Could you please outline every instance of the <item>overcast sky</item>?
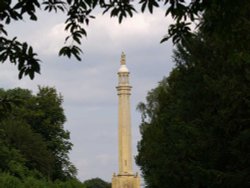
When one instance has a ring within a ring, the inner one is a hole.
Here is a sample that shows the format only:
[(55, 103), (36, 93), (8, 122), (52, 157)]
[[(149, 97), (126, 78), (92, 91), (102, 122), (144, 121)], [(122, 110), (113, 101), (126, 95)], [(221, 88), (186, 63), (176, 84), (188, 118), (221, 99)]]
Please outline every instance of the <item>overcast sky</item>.
[[(118, 99), (115, 87), (117, 86), (117, 72), (119, 68), (121, 52), (125, 51), (127, 62), (127, 66), (131, 72), (130, 77), (130, 82), (133, 87), (131, 98), (132, 132), (133, 155), (135, 156), (137, 152), (136, 146), (140, 138), (139, 127), (141, 118), (140, 113), (136, 111), (136, 107), (139, 102), (144, 101), (148, 91), (154, 88), (163, 77), (168, 75), (174, 65), (172, 61), (172, 46), (171, 41), (160, 44), (160, 40), (166, 34), (170, 19), (164, 18), (164, 11), (158, 10), (153, 15), (145, 14), (136, 14), (132, 19), (128, 19), (119, 25), (117, 19), (110, 19), (108, 15), (98, 14), (87, 29), (88, 33), (88, 37), (83, 40), (82, 49), (84, 53), (82, 56), (82, 62), (78, 62), (74, 59), (69, 59), (57, 56), (59, 49), (63, 44), (65, 35), (64, 30), (64, 17), (59, 14), (41, 14), (38, 22), (31, 22), (27, 20), (22, 22), (13, 22), (8, 28), (10, 37), (18, 36), (19, 40), (26, 41), (33, 46), (42, 61), (41, 68), (41, 75), (37, 75), (32, 82), (28, 77), (18, 81), (18, 73), (15, 66), (6, 63), (1, 65), (0, 83), (3, 88), (8, 89), (19, 87), (30, 89), (37, 92), (37, 85), (54, 87), (64, 96), (64, 103), (63, 105), (67, 119), (65, 128), (71, 132), (71, 141), (74, 145), (73, 149), (70, 154), (70, 159), (74, 163), (78, 170), (78, 178), (82, 180), (98, 177), (110, 182), (113, 173), (118, 171), (118, 132), (117, 128), (118, 116)], [(139, 168), (134, 164), (134, 171), (139, 171)]]

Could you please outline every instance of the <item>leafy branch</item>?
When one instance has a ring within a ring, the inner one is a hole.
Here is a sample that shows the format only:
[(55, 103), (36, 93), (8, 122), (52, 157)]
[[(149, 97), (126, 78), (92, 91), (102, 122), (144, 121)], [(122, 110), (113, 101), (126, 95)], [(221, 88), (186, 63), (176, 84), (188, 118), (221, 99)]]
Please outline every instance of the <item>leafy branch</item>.
[(20, 79), (24, 76), (28, 75), (32, 80), (34, 78), (34, 74), (36, 73), (40, 73), (40, 66), (39, 64), (40, 60), (36, 58), (37, 54), (33, 52), (33, 48), (26, 43), (27, 42), (21, 43), (15, 39), (17, 38), (16, 37), (11, 40), (8, 39), (4, 37), (0, 37), (0, 62), (3, 63), (8, 59), (13, 64), (17, 65), (19, 72), (19, 79)]
[[(38, 0), (19, 0), (15, 1), (11, 0), (0, 1), (0, 21), (4, 23), (0, 23), (0, 63), (10, 59), (10, 63), (18, 64), (19, 76), (20, 80), (24, 75), (28, 75), (32, 79), (34, 78), (34, 74), (40, 72), (39, 59), (35, 58), (37, 54), (33, 52), (33, 48), (26, 43), (19, 42), (16, 38), (11, 40), (6, 38), (8, 33), (4, 26), (11, 23), (12, 19), (18, 21), (23, 20), (23, 15), (28, 15), (30, 20), (37, 21), (37, 9), (40, 9), (44, 11), (57, 13), (59, 11), (67, 14), (67, 18), (65, 22), (65, 30), (69, 32), (69, 34), (65, 39), (65, 46), (62, 47), (59, 52), (59, 56), (75, 57), (77, 60), (81, 61), (80, 55), (83, 53), (81, 49), (82, 39), (87, 36), (87, 33), (85, 27), (89, 25), (90, 20), (96, 18), (92, 13), (97, 7), (103, 11), (103, 14), (109, 13), (111, 17), (117, 17), (120, 24), (125, 18), (134, 16), (132, 15), (137, 12), (134, 6), (136, 3), (131, 0), (44, 0), (41, 2)], [(168, 34), (160, 41), (163, 42), (171, 38), (172, 38), (174, 44), (185, 41), (188, 37), (192, 36), (190, 26), (190, 22), (192, 22), (209, 6), (209, 1), (203, 0), (194, 0), (187, 4), (184, 0), (141, 0), (137, 3), (141, 6), (141, 11), (144, 12), (148, 10), (152, 15), (155, 8), (166, 7), (166, 11), (165, 16), (170, 15), (176, 22), (168, 27)]]

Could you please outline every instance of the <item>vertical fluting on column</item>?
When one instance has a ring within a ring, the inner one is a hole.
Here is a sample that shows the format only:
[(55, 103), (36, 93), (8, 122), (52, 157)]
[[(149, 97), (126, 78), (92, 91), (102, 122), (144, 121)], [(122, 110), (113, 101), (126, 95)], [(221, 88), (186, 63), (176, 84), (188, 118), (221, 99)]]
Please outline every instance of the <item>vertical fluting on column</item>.
[(119, 80), (117, 88), (118, 96), (119, 103), (117, 104), (119, 105), (118, 110), (118, 133), (119, 145), (118, 143), (119, 151), (119, 174), (123, 175), (124, 174), (133, 174), (132, 169), (132, 162), (131, 141), (131, 127), (130, 106), (130, 102), (131, 88), (132, 88), (129, 83), (129, 72), (126, 66), (125, 54), (123, 53), (122, 52), (121, 61), (121, 66), (118, 72), (118, 80)]

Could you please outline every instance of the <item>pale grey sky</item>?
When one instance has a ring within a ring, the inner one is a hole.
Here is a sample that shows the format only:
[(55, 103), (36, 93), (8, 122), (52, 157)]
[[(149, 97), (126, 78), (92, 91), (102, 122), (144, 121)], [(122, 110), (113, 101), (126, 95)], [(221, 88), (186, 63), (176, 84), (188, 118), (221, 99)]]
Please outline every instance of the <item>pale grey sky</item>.
[[(173, 46), (170, 41), (160, 45), (161, 38), (166, 34), (171, 19), (165, 18), (162, 10), (156, 10), (153, 16), (148, 14), (137, 14), (131, 19), (127, 19), (119, 26), (117, 19), (110, 19), (108, 15), (98, 14), (95, 20), (92, 21), (87, 29), (88, 33), (88, 37), (83, 40), (82, 49), (84, 53), (82, 56), (82, 62), (78, 62), (74, 59), (61, 58), (57, 56), (58, 51), (63, 44), (65, 35), (63, 28), (64, 17), (59, 14), (42, 14), (38, 22), (32, 22), (28, 21), (12, 23), (8, 28), (10, 37), (17, 35), (21, 41), (26, 41), (33, 46), (42, 61), (41, 68), (42, 75), (37, 75), (33, 82), (27, 78), (18, 80), (16, 67), (7, 63), (1, 65), (0, 83), (3, 88), (8, 89), (16, 87), (20, 87), (30, 89), (36, 92), (38, 85), (55, 87), (64, 97), (64, 107), (67, 120), (64, 128), (71, 132), (71, 141), (74, 145), (72, 152), (70, 154), (71, 161), (75, 164), (78, 169), (78, 176), (80, 180), (84, 180), (92, 178), (99, 177), (107, 181), (111, 181), (112, 173), (118, 171), (117, 119), (118, 101), (115, 88), (117, 84), (117, 72), (119, 68), (120, 56), (122, 51), (126, 52), (127, 61), (127, 65), (131, 73), (130, 78), (132, 89), (131, 104), (133, 147), (133, 156), (137, 153), (136, 147), (137, 143), (140, 138), (139, 128), (140, 122), (140, 113), (136, 111), (136, 106), (139, 102), (144, 101), (148, 91), (154, 88), (163, 77), (168, 75), (174, 65), (171, 58)], [(139, 170), (134, 163), (134, 172)]]

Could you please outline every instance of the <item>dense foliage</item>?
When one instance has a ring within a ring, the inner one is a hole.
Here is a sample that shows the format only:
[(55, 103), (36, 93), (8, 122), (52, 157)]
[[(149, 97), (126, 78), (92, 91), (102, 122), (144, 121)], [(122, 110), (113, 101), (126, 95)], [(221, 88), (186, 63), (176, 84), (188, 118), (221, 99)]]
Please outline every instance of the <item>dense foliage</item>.
[(14, 102), (9, 104), (10, 108), (0, 106), (1, 117), (0, 122), (0, 181), (5, 182), (10, 181), (24, 183), (31, 178), (31, 181), (41, 181), (34, 179), (39, 179), (53, 181), (66, 181), (79, 182), (75, 180), (76, 169), (69, 160), (68, 154), (71, 149), (72, 145), (69, 141), (69, 132), (64, 130), (63, 125), (66, 119), (63, 111), (62, 104), (63, 100), (61, 95), (58, 94), (54, 88), (43, 87), (39, 87), (39, 92), (35, 95), (29, 90), (17, 88), (8, 90), (0, 89), (0, 97), (6, 99), (6, 101), (13, 99)]
[(149, 92), (146, 103), (142, 103), (137, 107), (142, 113), (142, 122), (141, 127), (142, 139), (138, 145), (139, 154), (136, 158), (137, 163), (141, 168), (147, 187), (154, 188), (161, 187), (174, 188), (178, 187), (197, 188), (233, 188), (238, 187), (245, 188), (250, 187), (250, 89), (250, 1), (244, 1), (240, 3), (233, 1), (212, 1), (211, 8), (206, 10), (203, 15), (198, 32), (193, 34), (192, 38), (187, 38), (185, 42), (178, 45), (173, 58), (176, 63), (175, 67), (168, 78), (164, 78), (155, 89)]
[(0, 173), (0, 188), (85, 188), (85, 187), (82, 183), (75, 179), (73, 179), (65, 181), (60, 181), (58, 180), (53, 182), (51, 181), (47, 181), (43, 179), (34, 178), (33, 176), (29, 176), (23, 179), (18, 178), (12, 175), (3, 173)]
[(95, 10), (103, 11), (103, 13), (110, 13), (110, 17), (117, 17), (120, 23), (125, 18), (129, 16), (132, 17), (135, 12), (137, 12), (136, 7), (141, 7), (141, 12), (148, 10), (151, 14), (155, 8), (162, 8), (166, 10), (166, 16), (171, 15), (176, 22), (168, 28), (168, 35), (163, 38), (162, 42), (173, 36), (173, 42), (176, 43), (183, 40), (185, 37), (190, 36), (190, 22), (194, 22), (198, 18), (200, 13), (210, 6), (212, 1), (202, 0), (184, 1), (186, 0), (142, 0), (138, 1), (124, 0), (45, 0), (41, 1), (37, 0), (5, 0), (0, 2), (0, 62), (4, 63), (6, 61), (18, 65), (19, 77), (20, 78), (27, 74), (32, 80), (36, 73), (40, 73), (40, 69), (39, 60), (32, 47), (25, 42), (20, 42), (17, 37), (9, 38), (6, 25), (10, 24), (13, 20), (20, 21), (27, 17), (31, 20), (36, 21), (38, 18), (37, 14), (38, 10), (48, 12), (55, 12), (59, 11), (66, 13), (67, 17), (65, 21), (65, 30), (69, 32), (69, 34), (65, 39), (66, 45), (60, 49), (59, 55), (63, 55), (69, 57), (74, 56), (76, 59), (81, 60), (80, 55), (81, 51), (80, 47), (82, 38), (87, 35), (85, 27), (89, 24), (90, 19), (93, 19)]
[(83, 182), (83, 185), (87, 188), (111, 188), (111, 184), (107, 182), (106, 182), (103, 180), (99, 178), (92, 178), (94, 179), (90, 179)]

